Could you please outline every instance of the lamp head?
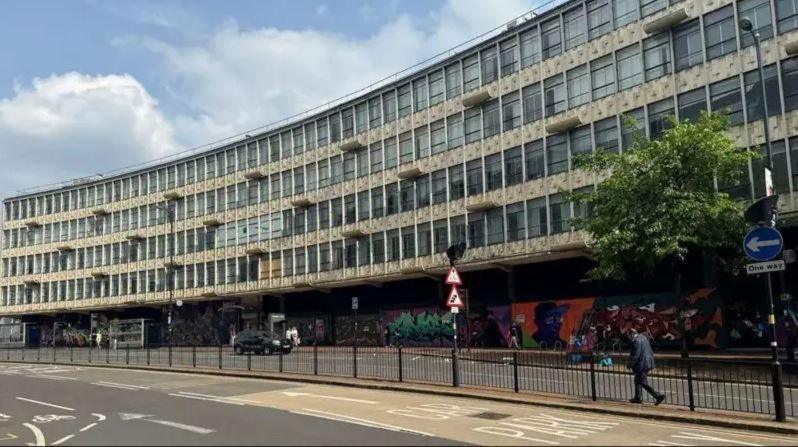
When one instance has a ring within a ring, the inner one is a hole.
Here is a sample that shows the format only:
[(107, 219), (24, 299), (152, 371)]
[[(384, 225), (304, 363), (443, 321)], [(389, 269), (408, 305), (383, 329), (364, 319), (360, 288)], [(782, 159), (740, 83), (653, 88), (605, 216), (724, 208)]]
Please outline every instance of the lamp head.
[(739, 27), (744, 31), (751, 31), (753, 28), (753, 24), (751, 20), (746, 17), (739, 19)]

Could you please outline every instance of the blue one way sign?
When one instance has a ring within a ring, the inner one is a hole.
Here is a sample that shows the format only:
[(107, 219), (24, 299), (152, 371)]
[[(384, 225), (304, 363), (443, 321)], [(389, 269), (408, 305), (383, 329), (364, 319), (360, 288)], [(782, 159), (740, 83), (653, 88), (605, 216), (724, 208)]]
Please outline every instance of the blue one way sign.
[(758, 261), (768, 261), (779, 255), (782, 250), (783, 244), (782, 236), (779, 231), (771, 227), (759, 227), (749, 232), (744, 239), (744, 252), (751, 258)]

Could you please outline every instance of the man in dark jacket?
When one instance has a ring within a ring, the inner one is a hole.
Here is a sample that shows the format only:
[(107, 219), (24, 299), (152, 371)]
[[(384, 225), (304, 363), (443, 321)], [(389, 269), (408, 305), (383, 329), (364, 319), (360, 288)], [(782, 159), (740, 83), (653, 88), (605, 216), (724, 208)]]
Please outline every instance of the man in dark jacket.
[(659, 393), (648, 384), (647, 375), (650, 370), (654, 369), (655, 365), (653, 353), (649, 340), (645, 335), (638, 333), (636, 329), (632, 328), (629, 332), (631, 343), (631, 349), (628, 367), (633, 371), (634, 375), (635, 392), (634, 397), (630, 402), (635, 403), (642, 403), (642, 389), (645, 389), (655, 400), (655, 405), (659, 405), (665, 399), (665, 395)]

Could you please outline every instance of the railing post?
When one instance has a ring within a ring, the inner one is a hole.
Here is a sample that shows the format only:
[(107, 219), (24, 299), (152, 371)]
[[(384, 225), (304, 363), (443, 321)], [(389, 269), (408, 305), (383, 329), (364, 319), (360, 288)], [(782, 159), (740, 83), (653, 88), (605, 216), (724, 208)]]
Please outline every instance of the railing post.
[(129, 365), (129, 359), (130, 347), (129, 342), (126, 346), (125, 359), (126, 365)]
[(91, 363), (92, 361), (92, 347), (90, 343), (89, 350), (88, 359), (88, 363)]
[(57, 360), (56, 347), (54, 344), (53, 349), (53, 362), (55, 362)]
[(107, 349), (106, 352), (106, 362), (107, 364), (110, 363), (110, 352), (111, 346), (110, 341), (109, 339), (109, 344)]
[(172, 367), (172, 344), (171, 339), (168, 346), (168, 366), (171, 367)]
[(147, 344), (146, 349), (146, 362), (147, 366), (150, 366), (150, 354), (151, 356), (150, 350), (150, 346), (151, 345)]
[(456, 348), (451, 350), (452, 374), (452, 381), (453, 387), (459, 387), (460, 383), (459, 370), (459, 355)]
[(21, 359), (24, 361), (25, 359), (25, 349), (23, 346), (22, 351)]
[(785, 402), (782, 372), (782, 367), (781, 363), (777, 361), (773, 362), (772, 367), (773, 394), (775, 411), (775, 418), (777, 422), (785, 422), (786, 420)]
[(279, 351), (279, 372), (282, 373), (284, 369), (283, 358), (283, 353), (282, 346)]
[(694, 388), (693, 380), (692, 363), (692, 359), (686, 359), (687, 365), (688, 394), (688, 398), (689, 406), (690, 411), (695, 411)]
[(357, 345), (353, 346), (353, 378), (357, 378)]
[(218, 348), (218, 368), (221, 370), (223, 368), (222, 355), (222, 346), (221, 341)]
[(41, 345), (39, 345), (37, 351), (37, 361), (38, 363), (41, 359)]
[(514, 392), (518, 393), (520, 388), (519, 386), (518, 363), (518, 353), (517, 351), (513, 351), (513, 372), (514, 388)]
[(314, 375), (318, 375), (318, 347), (315, 341), (314, 340), (313, 351), (313, 367)]
[(192, 345), (192, 364), (193, 368), (196, 368), (196, 345)]
[(403, 382), (403, 375), (402, 354), (402, 349), (400, 345), (398, 348), (398, 378), (399, 382)]
[(73, 363), (74, 354), (73, 350), (73, 346), (70, 345), (69, 349), (70, 355), (70, 363)]
[(595, 360), (595, 356), (592, 352), (590, 355), (590, 373), (591, 395), (591, 399), (596, 402), (597, 399), (597, 386), (596, 381)]
[(252, 353), (251, 352), (247, 352), (247, 370), (250, 371), (251, 369), (251, 357)]

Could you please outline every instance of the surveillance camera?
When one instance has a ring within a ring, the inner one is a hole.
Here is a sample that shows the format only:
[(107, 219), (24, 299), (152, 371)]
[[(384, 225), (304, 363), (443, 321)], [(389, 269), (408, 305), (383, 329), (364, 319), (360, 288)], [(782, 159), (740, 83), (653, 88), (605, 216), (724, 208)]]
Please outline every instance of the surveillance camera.
[(749, 18), (745, 17), (739, 20), (739, 25), (742, 30), (747, 31), (751, 31), (753, 28), (753, 24)]

